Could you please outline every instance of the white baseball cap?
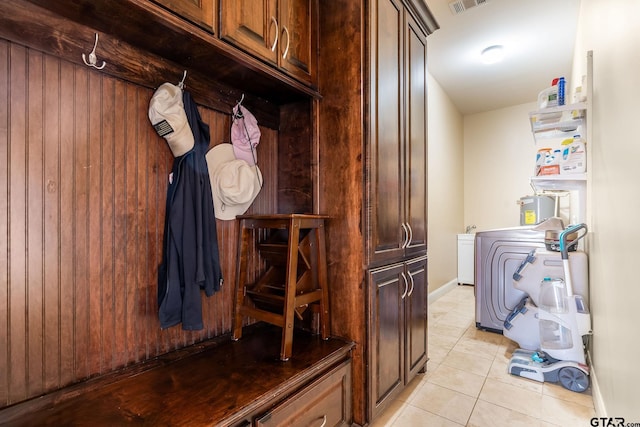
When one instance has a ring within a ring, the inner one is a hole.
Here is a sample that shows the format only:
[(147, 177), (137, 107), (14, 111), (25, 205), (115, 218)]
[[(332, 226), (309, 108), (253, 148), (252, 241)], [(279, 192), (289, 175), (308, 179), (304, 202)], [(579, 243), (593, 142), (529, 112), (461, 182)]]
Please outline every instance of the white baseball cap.
[(174, 156), (179, 157), (190, 151), (194, 146), (194, 137), (185, 113), (182, 95), (182, 90), (178, 87), (170, 83), (163, 83), (156, 91), (152, 97), (150, 102), (148, 116), (158, 135), (165, 138)]

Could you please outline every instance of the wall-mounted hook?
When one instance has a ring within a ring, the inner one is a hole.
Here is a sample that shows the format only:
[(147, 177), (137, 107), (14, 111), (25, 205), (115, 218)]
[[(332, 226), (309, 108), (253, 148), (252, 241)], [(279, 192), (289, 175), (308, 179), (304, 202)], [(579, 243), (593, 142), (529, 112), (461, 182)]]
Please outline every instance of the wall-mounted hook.
[(241, 96), (240, 102), (239, 100), (236, 105), (238, 106), (242, 104), (244, 100), (245, 97), (244, 92)]
[(97, 58), (95, 53), (98, 41), (98, 35), (96, 32), (95, 37), (95, 41), (93, 49), (88, 56), (88, 62), (84, 53), (82, 54), (82, 58), (84, 62), (87, 66), (93, 67), (99, 70), (103, 69), (105, 67), (106, 63), (105, 61), (102, 61), (102, 65), (98, 66), (97, 63)]
[(182, 90), (184, 89), (185, 85), (184, 83), (186, 79), (187, 71), (188, 70), (184, 70), (182, 79), (181, 80), (178, 84), (178, 87)]
[(237, 119), (243, 118), (243, 114), (241, 109), (239, 107), (241, 106), (245, 96), (243, 92), (240, 102), (239, 100), (234, 107), (234, 116), (233, 114), (234, 120)]

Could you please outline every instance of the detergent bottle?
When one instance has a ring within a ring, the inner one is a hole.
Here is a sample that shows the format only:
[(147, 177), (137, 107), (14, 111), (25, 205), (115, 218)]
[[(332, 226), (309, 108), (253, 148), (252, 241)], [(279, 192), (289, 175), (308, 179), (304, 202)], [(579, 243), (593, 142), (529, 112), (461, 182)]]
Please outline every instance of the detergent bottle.
[(558, 79), (553, 79), (551, 87), (547, 88), (540, 92), (538, 96), (538, 105), (539, 109), (543, 109), (558, 106)]
[(535, 166), (534, 175), (537, 176), (541, 175), (541, 170), (547, 161), (547, 157), (550, 156), (552, 151), (551, 148), (543, 148), (539, 149), (536, 155), (536, 159)]
[(586, 146), (584, 141), (579, 134), (574, 136), (575, 137), (562, 141), (562, 150), (560, 165), (560, 174), (571, 174), (586, 173)]

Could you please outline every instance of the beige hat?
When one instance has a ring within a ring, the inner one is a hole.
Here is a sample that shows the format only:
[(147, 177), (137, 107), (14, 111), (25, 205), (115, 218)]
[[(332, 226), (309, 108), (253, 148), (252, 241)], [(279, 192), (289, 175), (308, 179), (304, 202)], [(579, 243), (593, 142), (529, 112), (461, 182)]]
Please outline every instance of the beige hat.
[(261, 189), (262, 175), (257, 165), (251, 166), (245, 161), (235, 157), (232, 144), (223, 143), (215, 146), (207, 152), (206, 157), (209, 173), (215, 214), (216, 218), (223, 220), (233, 220), (237, 216), (245, 213)]
[(148, 116), (158, 135), (165, 138), (174, 156), (179, 157), (190, 151), (194, 146), (194, 138), (185, 113), (182, 96), (182, 90), (178, 87), (170, 83), (163, 83), (156, 91), (151, 99), (149, 107)]

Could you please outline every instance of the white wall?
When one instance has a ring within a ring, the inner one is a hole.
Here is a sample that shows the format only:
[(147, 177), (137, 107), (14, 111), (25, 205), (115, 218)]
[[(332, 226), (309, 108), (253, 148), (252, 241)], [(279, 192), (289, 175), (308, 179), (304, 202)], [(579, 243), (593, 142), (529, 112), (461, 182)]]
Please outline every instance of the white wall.
[(529, 179), (534, 174), (535, 156), (538, 148), (534, 144), (528, 117), (528, 112), (536, 110), (536, 103), (532, 102), (492, 111), (464, 116), (464, 223), (477, 225), (477, 231), (516, 226), (520, 225), (520, 208), (517, 202), (520, 197), (533, 194)]
[(640, 401), (637, 396), (640, 385), (640, 306), (640, 288), (638, 266), (640, 259), (639, 239), (640, 235), (636, 216), (640, 210), (640, 143), (636, 127), (640, 113), (640, 27), (637, 20), (640, 15), (640, 0), (582, 0), (573, 76), (584, 75), (586, 51), (593, 50), (593, 91), (592, 133), (587, 144), (587, 152), (591, 159), (590, 169), (591, 191), (590, 234), (588, 242), (590, 269), (590, 301), (593, 323), (593, 334), (590, 351), (596, 382), (596, 409), (599, 416), (624, 417), (627, 423), (640, 423)]
[(464, 173), (463, 154), (462, 117), (449, 98), (434, 78), (428, 74), (428, 227), (428, 248), (429, 260), (428, 279), (430, 292), (456, 279), (457, 275), (457, 245), (456, 234), (464, 232), (463, 211), (463, 177)]

